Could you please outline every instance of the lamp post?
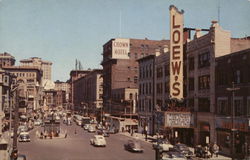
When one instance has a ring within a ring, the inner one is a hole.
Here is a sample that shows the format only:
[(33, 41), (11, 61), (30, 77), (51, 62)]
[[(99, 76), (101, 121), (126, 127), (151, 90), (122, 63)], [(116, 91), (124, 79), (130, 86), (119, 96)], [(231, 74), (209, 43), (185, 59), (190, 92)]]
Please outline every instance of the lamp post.
[(232, 119), (232, 130), (231, 128), (232, 134), (232, 159), (234, 160), (235, 152), (235, 130), (236, 132), (234, 120), (235, 118), (235, 110), (234, 101), (235, 95), (235, 91), (239, 90), (241, 88), (235, 88), (234, 82), (232, 82), (232, 88), (227, 88), (227, 92), (228, 91), (232, 92), (232, 101), (231, 105)]

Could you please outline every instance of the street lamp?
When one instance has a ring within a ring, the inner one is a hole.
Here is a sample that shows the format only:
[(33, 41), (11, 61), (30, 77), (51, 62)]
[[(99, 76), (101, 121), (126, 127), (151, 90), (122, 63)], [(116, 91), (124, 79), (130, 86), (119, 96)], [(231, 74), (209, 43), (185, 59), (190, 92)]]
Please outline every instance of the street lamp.
[(232, 134), (232, 159), (234, 160), (235, 148), (235, 136), (234, 138), (235, 134), (235, 130), (236, 131), (234, 122), (235, 114), (234, 97), (235, 99), (235, 91), (239, 90), (241, 88), (235, 88), (234, 82), (232, 82), (232, 88), (227, 88), (227, 92), (228, 91), (232, 92), (232, 102), (231, 106), (232, 118), (232, 130), (231, 128)]

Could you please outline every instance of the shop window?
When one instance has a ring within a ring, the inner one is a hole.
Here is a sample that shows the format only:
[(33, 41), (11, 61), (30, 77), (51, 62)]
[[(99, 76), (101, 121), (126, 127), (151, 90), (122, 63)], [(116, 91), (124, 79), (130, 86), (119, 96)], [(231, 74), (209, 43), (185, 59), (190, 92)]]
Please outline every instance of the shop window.
[(202, 75), (204, 76), (200, 76), (199, 79), (199, 85), (198, 83), (199, 90), (205, 89), (209, 89), (210, 87), (210, 75)]
[(229, 115), (229, 109), (228, 102), (227, 98), (221, 99), (222, 98), (218, 98), (217, 103), (217, 114), (222, 115)]
[(210, 112), (210, 102), (209, 98), (199, 98), (198, 101), (198, 111), (201, 112)]

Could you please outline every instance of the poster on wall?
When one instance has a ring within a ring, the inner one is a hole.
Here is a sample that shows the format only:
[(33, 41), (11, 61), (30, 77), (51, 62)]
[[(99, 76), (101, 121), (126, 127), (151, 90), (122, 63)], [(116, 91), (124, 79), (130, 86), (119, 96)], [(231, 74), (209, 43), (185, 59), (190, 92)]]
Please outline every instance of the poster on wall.
[(183, 10), (179, 11), (175, 6), (171, 5), (169, 9), (170, 11), (170, 94), (171, 98), (182, 99), (183, 97), (183, 16), (184, 12)]

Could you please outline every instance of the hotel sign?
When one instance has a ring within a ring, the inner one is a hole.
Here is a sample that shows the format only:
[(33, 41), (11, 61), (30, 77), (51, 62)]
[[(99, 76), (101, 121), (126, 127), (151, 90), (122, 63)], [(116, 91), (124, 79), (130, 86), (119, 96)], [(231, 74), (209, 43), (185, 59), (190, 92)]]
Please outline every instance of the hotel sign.
[(182, 99), (183, 97), (183, 15), (184, 11), (182, 9), (181, 13), (175, 6), (171, 5), (169, 9), (170, 11), (170, 94), (171, 98), (173, 98)]
[(112, 42), (112, 59), (129, 59), (129, 55), (128, 54), (130, 51), (130, 40), (128, 39), (114, 39)]
[(181, 112), (168, 112), (166, 113), (166, 117), (165, 121), (166, 127), (170, 127), (183, 128), (189, 128), (193, 126), (193, 122), (194, 122), (192, 114), (188, 112), (187, 113)]

